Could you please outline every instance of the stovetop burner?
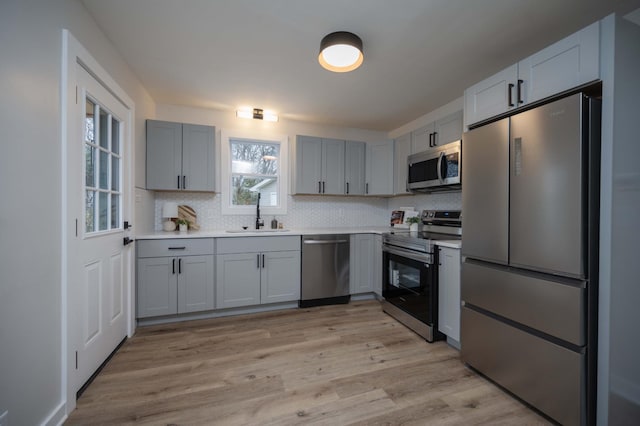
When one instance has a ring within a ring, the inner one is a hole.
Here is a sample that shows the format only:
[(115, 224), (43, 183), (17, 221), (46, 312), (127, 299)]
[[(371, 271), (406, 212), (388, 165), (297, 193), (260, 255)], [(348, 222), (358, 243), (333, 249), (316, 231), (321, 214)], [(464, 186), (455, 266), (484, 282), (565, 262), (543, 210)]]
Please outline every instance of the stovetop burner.
[(422, 226), (420, 231), (413, 232), (406, 228), (396, 229), (384, 234), (384, 243), (423, 252), (433, 252), (432, 241), (460, 239), (462, 231), (461, 224), (461, 214), (460, 210), (452, 211), (423, 210), (421, 214)]

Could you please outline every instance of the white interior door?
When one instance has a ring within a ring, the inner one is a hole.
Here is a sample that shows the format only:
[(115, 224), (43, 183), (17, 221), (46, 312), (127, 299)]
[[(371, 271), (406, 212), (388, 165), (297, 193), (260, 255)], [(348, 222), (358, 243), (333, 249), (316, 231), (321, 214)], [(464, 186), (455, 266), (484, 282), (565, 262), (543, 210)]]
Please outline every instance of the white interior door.
[(68, 239), (67, 255), (69, 308), (68, 313), (70, 347), (76, 350), (68, 355), (75, 357), (75, 371), (70, 376), (76, 392), (81, 387), (127, 335), (128, 297), (127, 290), (130, 284), (131, 250), (122, 243), (126, 233), (122, 223), (129, 217), (131, 143), (128, 139), (128, 109), (81, 66), (76, 63), (77, 105), (67, 149), (67, 176), (68, 214), (75, 218), (75, 227)]

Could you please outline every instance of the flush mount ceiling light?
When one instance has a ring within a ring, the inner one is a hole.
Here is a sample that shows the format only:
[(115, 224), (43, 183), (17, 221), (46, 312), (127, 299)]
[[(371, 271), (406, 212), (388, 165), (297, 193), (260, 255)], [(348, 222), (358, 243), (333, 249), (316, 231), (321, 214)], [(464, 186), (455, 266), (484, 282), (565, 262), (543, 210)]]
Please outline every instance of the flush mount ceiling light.
[(320, 44), (320, 51), (318, 60), (322, 67), (330, 71), (337, 72), (348, 72), (356, 69), (363, 63), (363, 44), (361, 39), (355, 34), (348, 32), (341, 31), (329, 34), (323, 38)]
[(236, 111), (237, 117), (251, 119), (251, 118), (261, 120), (273, 122), (278, 122), (278, 115), (270, 111), (265, 111), (259, 108), (244, 108)]

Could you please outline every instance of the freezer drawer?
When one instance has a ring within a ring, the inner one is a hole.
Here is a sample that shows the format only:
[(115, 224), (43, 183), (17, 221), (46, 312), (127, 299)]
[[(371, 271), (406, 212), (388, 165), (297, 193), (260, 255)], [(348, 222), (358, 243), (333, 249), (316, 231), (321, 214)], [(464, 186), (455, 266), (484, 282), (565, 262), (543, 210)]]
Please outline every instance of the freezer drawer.
[(581, 346), (586, 345), (586, 293), (585, 282), (559, 278), (553, 282), (554, 277), (537, 275), (523, 275), (514, 269), (482, 263), (472, 263), (466, 258), (462, 268), (461, 276), (462, 280), (461, 297), (465, 302), (576, 345)]
[(584, 419), (586, 410), (581, 392), (585, 385), (585, 356), (510, 326), (463, 306), (461, 314), (461, 357), (463, 361), (516, 395), (564, 425), (579, 425)]

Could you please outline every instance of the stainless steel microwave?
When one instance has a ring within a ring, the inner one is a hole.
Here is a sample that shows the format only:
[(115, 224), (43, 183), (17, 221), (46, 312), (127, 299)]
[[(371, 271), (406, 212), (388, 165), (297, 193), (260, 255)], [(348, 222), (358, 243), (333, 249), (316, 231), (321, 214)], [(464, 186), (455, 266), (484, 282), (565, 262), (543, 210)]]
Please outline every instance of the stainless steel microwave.
[(428, 192), (461, 189), (461, 140), (453, 142), (439, 147), (436, 147), (419, 153), (413, 154), (408, 157), (408, 173), (407, 188), (411, 191), (417, 191)]

